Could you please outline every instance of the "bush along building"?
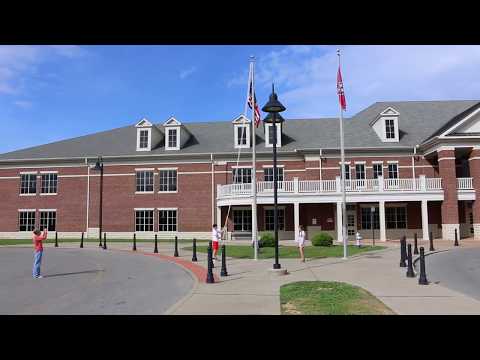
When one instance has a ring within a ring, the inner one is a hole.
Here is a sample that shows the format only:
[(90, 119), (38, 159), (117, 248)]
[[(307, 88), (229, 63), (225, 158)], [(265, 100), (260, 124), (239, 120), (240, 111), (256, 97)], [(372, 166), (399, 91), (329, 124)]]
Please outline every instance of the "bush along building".
[[(272, 124), (265, 124), (255, 129), (248, 120), (241, 116), (225, 122), (183, 123), (174, 117), (157, 124), (145, 118), (130, 126), (12, 152), (0, 155), (0, 238), (29, 238), (34, 227), (46, 227), (64, 237), (78, 237), (82, 231), (89, 237), (99, 237), (100, 173), (92, 169), (99, 155), (104, 165), (102, 231), (113, 237), (130, 239), (135, 231), (137, 238), (173, 238), (209, 238), (212, 223), (227, 224), (229, 239), (251, 239), (252, 186), (257, 186), (257, 224), (260, 232), (273, 230)], [(480, 201), (475, 200), (480, 191), (480, 101), (410, 101), (406, 102), (377, 102), (345, 121), (346, 160), (343, 167), (346, 177), (348, 237), (353, 240), (357, 231), (364, 237), (384, 241), (406, 235), (427, 238), (430, 231), (437, 238), (453, 240), (456, 229), (460, 237), (480, 238)], [(280, 239), (293, 239), (295, 230), (303, 224), (309, 237), (320, 231), (331, 233), (337, 240), (341, 232), (340, 143), (338, 118), (319, 119), (288, 119), (276, 129), (278, 136), (278, 189)], [(256, 168), (253, 172), (251, 138), (256, 135)], [(244, 129), (247, 137), (239, 136)], [(236, 165), (240, 147), (240, 161)]]

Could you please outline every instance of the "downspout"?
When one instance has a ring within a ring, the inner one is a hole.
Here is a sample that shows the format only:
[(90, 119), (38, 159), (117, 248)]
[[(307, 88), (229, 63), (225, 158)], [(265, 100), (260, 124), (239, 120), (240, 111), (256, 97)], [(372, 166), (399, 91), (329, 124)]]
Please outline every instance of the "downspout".
[(215, 196), (214, 177), (214, 168), (213, 153), (210, 154), (211, 162), (211, 191), (212, 195), (211, 206), (211, 224), (214, 224), (215, 222)]
[(412, 175), (415, 182), (416, 173), (415, 175), (415, 158), (417, 153), (416, 149), (417, 147), (416, 145), (413, 149), (412, 164)]
[(319, 179), (321, 183), (322, 177), (322, 150), (320, 147), (319, 152)]
[(90, 167), (88, 164), (88, 158), (85, 158), (85, 164), (87, 167), (87, 190), (86, 209), (86, 233), (88, 239), (89, 218), (89, 212), (90, 192)]

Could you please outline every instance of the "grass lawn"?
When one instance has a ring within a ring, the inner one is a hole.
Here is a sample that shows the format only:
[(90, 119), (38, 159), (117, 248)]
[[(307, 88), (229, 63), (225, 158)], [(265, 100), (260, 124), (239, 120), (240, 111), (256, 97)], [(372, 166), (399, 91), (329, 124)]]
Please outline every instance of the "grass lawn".
[[(0, 239), (0, 245), (20, 245), (25, 244), (32, 245), (32, 239)], [(126, 243), (133, 243), (133, 239), (109, 239), (107, 234), (107, 247), (109, 243), (113, 243), (117, 242)], [(80, 239), (72, 239), (74, 238), (66, 239), (59, 238), (58, 241), (59, 245), (63, 243), (80, 243)], [(150, 243), (154, 244), (154, 239), (138, 239), (137, 237), (136, 243)], [(178, 244), (192, 244), (193, 240), (187, 239), (178, 239)], [(164, 240), (166, 239), (158, 239), (158, 244), (165, 243), (170, 243), (174, 246), (174, 240), (172, 239)], [(91, 239), (84, 239), (84, 243), (99, 243), (99, 238), (94, 239), (90, 238)], [(51, 239), (49, 235), (49, 238), (43, 243), (50, 244), (54, 244), (55, 240), (54, 235)], [(208, 243), (208, 240), (198, 240), (197, 238), (197, 243)], [(103, 238), (102, 241), (103, 244)]]
[(345, 283), (339, 282), (317, 281), (302, 281), (286, 284), (281, 286), (280, 291), (281, 313), (287, 315), (390, 315), (396, 314), (379, 300), (364, 289)]
[[(328, 247), (319, 247), (311, 246), (305, 247), (305, 257), (308, 258), (343, 257), (343, 246), (339, 245), (335, 245)], [(228, 257), (239, 258), (254, 258), (254, 250), (252, 246), (246, 245), (230, 245), (226, 244), (226, 253)], [(298, 258), (300, 257), (298, 248), (295, 246), (285, 246), (279, 245), (279, 258)], [(368, 251), (384, 249), (386, 247), (378, 246), (365, 246), (361, 248), (357, 248), (356, 246), (349, 245), (347, 250), (349, 256)], [(257, 257), (261, 259), (274, 258), (274, 248), (267, 247), (269, 248), (261, 248)], [(197, 251), (205, 253), (207, 252), (207, 246), (197, 246)], [(184, 250), (192, 250), (192, 247), (185, 247)], [(218, 253), (221, 254), (221, 247)]]

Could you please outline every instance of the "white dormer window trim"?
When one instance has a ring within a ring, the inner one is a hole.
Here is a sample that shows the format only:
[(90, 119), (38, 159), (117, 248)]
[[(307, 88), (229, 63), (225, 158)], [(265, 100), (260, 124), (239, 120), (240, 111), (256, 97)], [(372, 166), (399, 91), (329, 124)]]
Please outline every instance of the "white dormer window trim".
[[(383, 127), (383, 141), (386, 142), (398, 142), (399, 140), (398, 116), (383, 116), (381, 119)], [(391, 134), (391, 130), (387, 132), (388, 128), (388, 124), (392, 124), (393, 121), (393, 137), (389, 137), (386, 135)]]
[[(136, 150), (139, 151), (151, 151), (152, 141), (152, 123), (150, 123), (145, 117), (134, 126), (137, 128), (137, 133)], [(145, 132), (147, 132), (147, 146), (145, 147), (140, 147), (140, 144), (141, 134)]]
[[(180, 126), (176, 126), (172, 127), (169, 127), (165, 129), (165, 150), (180, 150)], [(174, 132), (172, 131), (176, 131), (176, 145), (174, 146), (170, 146), (170, 132)]]
[[(270, 136), (269, 138), (270, 131), (270, 127), (274, 124), (268, 123), (266, 123), (265, 126), (265, 146), (268, 147), (273, 147), (273, 143), (270, 142)], [(281, 137), (281, 125), (282, 124), (279, 123), (275, 124), (277, 128), (277, 148), (282, 146)]]
[[(247, 123), (243, 124), (234, 124), (234, 147), (237, 148), (250, 148), (250, 125)], [(240, 141), (242, 133), (239, 134), (239, 129), (243, 129), (241, 128), (245, 128), (243, 135), (245, 139), (245, 144), (241, 144)]]

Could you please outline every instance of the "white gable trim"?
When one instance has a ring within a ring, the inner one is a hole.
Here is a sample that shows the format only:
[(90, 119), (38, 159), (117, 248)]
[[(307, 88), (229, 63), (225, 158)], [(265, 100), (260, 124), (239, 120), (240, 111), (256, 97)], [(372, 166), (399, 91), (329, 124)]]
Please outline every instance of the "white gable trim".
[(153, 125), (148, 119), (144, 118), (138, 122), (138, 123), (134, 126), (138, 128), (143, 127), (152, 127)]
[(369, 125), (372, 126), (380, 119), (385, 116), (388, 116), (397, 117), (401, 114), (398, 111), (391, 107), (388, 107), (380, 113), (373, 121), (371, 121)]
[(179, 121), (175, 118), (174, 117), (170, 117), (163, 125), (164, 126), (180, 126), (182, 125), (180, 121)]
[(234, 124), (249, 124), (250, 122), (250, 120), (246, 117), (244, 115), (240, 115), (231, 122)]
[(439, 135), (439, 138), (444, 138), (448, 136), (448, 134), (453, 132), (460, 127), (470, 120), (471, 118), (480, 113), (480, 108), (478, 108), (478, 109), (472, 112), (459, 121), (454, 125)]

